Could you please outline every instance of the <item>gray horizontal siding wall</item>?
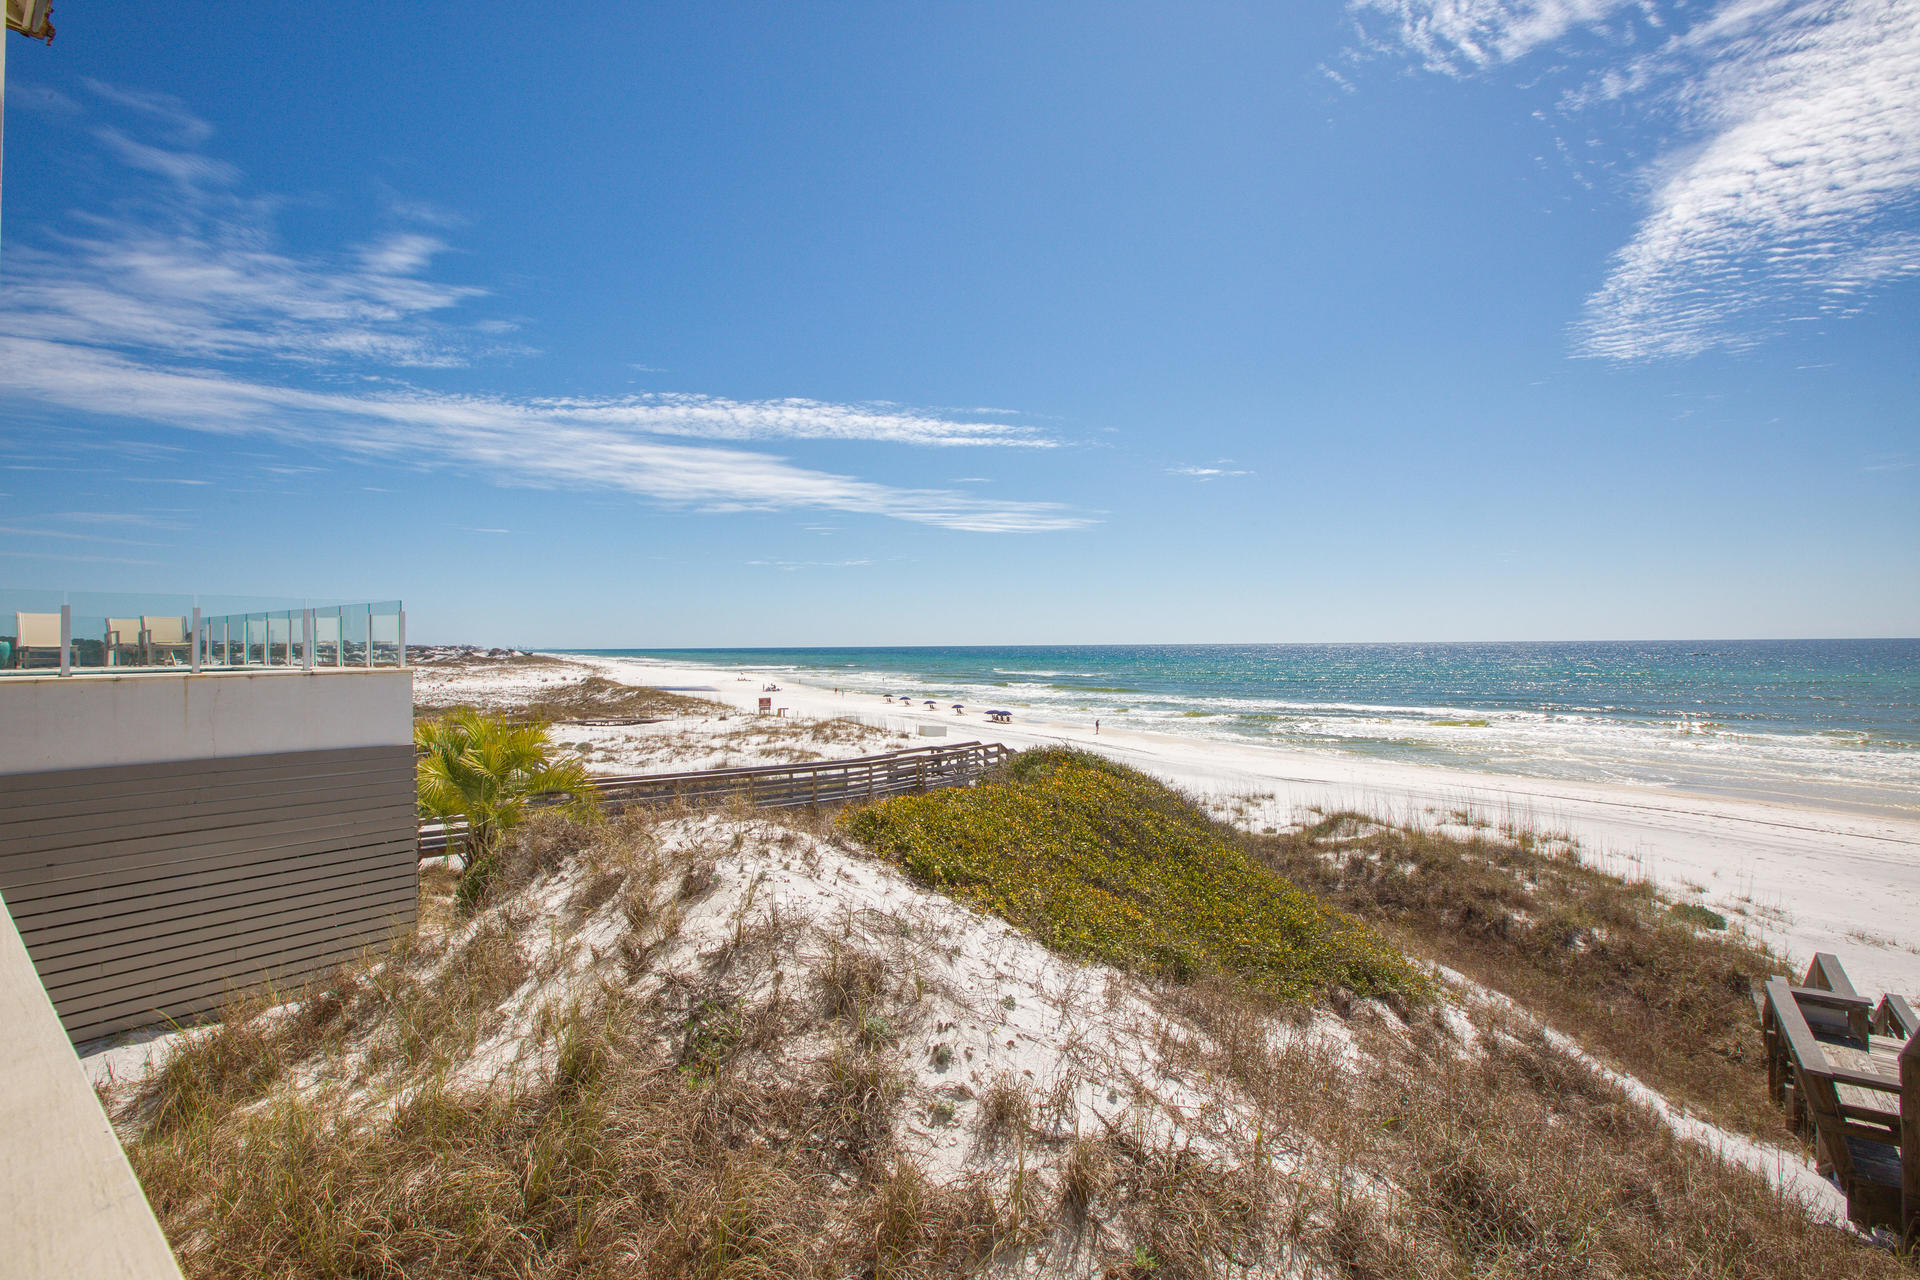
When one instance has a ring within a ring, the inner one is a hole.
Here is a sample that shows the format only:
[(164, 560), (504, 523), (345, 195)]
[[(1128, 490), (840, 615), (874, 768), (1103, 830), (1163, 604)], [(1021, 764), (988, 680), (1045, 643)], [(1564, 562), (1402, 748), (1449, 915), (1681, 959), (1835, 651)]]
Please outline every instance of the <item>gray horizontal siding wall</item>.
[(0, 891), (67, 1032), (76, 1041), (205, 1012), (236, 990), (270, 981), (285, 990), (319, 974), (413, 922), (417, 903), (414, 764), (411, 746), (382, 746), (0, 776)]

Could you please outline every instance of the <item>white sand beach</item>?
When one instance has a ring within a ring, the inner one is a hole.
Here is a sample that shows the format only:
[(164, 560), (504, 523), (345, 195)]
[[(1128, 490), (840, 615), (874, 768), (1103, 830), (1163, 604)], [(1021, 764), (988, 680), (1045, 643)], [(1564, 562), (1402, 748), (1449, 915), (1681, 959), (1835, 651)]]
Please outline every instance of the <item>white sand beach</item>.
[[(1861, 992), (1920, 995), (1920, 824), (1893, 816), (1870, 817), (1795, 804), (1769, 804), (1649, 788), (1594, 784), (1369, 760), (1335, 754), (1211, 742), (1101, 725), (1019, 717), (1010, 725), (991, 724), (980, 707), (954, 711), (783, 681), (773, 694), (763, 694), (764, 675), (635, 659), (569, 656), (565, 659), (627, 683), (712, 690), (698, 694), (749, 712), (764, 695), (791, 718), (856, 720), (879, 731), (879, 740), (897, 747), (903, 734), (919, 745), (922, 726), (944, 727), (946, 741), (986, 740), (1019, 747), (1064, 743), (1096, 749), (1215, 801), (1250, 828), (1283, 827), (1321, 812), (1349, 809), (1442, 827), (1478, 822), (1568, 837), (1594, 862), (1620, 874), (1649, 879), (1676, 900), (1701, 902), (1729, 917), (1801, 965), (1817, 950), (1838, 953)], [(481, 692), (492, 680), (525, 681), (526, 672), (463, 676), (463, 683)], [(821, 753), (851, 755), (882, 748), (860, 736)]]

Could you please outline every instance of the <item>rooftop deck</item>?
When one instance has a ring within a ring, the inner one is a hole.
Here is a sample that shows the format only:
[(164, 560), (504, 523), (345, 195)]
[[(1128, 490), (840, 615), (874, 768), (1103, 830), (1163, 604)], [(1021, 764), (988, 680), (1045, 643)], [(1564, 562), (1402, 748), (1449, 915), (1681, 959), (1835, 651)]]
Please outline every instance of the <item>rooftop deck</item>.
[(235, 670), (324, 670), (405, 666), (405, 613), (399, 601), (352, 602), (50, 592), (0, 588), (0, 677), (111, 672)]

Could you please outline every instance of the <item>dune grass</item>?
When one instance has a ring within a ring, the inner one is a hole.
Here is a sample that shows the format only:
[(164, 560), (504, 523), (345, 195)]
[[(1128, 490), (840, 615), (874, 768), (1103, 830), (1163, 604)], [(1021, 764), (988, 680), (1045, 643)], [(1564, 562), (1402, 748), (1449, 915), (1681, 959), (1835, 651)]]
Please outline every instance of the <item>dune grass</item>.
[(1063, 952), (1181, 981), (1227, 973), (1271, 995), (1295, 999), (1334, 987), (1366, 995), (1423, 994), (1427, 984), (1378, 935), (1349, 916), (1329, 909), (1241, 851), (1208, 816), (1165, 784), (1099, 756), (1061, 749), (1022, 752), (991, 779), (975, 787), (896, 798), (850, 812), (842, 821), (847, 832), (924, 883), (1001, 916)]
[[(483, 916), (464, 925), (444, 900), (422, 915), (452, 927), (398, 940), (390, 952), (341, 969), (278, 1009), (271, 994), (239, 998), (180, 1045), (163, 1068), (114, 1108), (132, 1165), (189, 1277), (636, 1277), (640, 1279), (952, 1275), (1023, 1235), (1025, 1217), (1000, 1186), (932, 1186), (894, 1150), (902, 1078), (896, 1056), (868, 1027), (889, 1013), (893, 986), (871, 961), (849, 953), (820, 972), (821, 1001), (800, 1001), (759, 980), (644, 995), (594, 982), (583, 999), (542, 1005), (527, 1045), (545, 1065), (476, 1089), (459, 1071), (509, 1018), (508, 999), (551, 978), (530, 955), (536, 941), (610, 907), (629, 925), (617, 944), (620, 965), (639, 973), (679, 929), (679, 908), (714, 884), (711, 857), (696, 848), (661, 851), (644, 814), (589, 826), (551, 812), (506, 835)], [(558, 917), (539, 918), (515, 896), (564, 866), (582, 873)], [(729, 960), (735, 970), (773, 964), (785, 951), (773, 937)]]
[(558, 1065), (551, 1077), (490, 1093), (450, 1092), (429, 1080), (387, 1119), (369, 1125), (326, 1099), (280, 1097), (254, 1111), (211, 1110), (199, 1124), (177, 1124), (132, 1146), (134, 1165), (189, 1275), (403, 1278), (480, 1275), (681, 1277), (838, 1276), (858, 1267), (864, 1250), (839, 1183), (884, 1184), (885, 1173), (847, 1173), (886, 1131), (892, 1079), (884, 1062), (851, 1051), (832, 1069), (772, 1083), (717, 1069), (696, 1077), (659, 1066), (649, 1044), (620, 1030), (621, 1011), (609, 1008), (594, 1018), (571, 1014), (558, 1031)]
[[(630, 685), (595, 674), (578, 679), (570, 678), (568, 665), (553, 661), (557, 674), (553, 684), (543, 685), (518, 696), (488, 695), (489, 707), (520, 721), (535, 721), (552, 724), (594, 720), (637, 720), (727, 713), (728, 707), (714, 700), (642, 686)], [(471, 699), (447, 693), (416, 695), (415, 717), (436, 716), (471, 703)]]
[(652, 688), (625, 684), (599, 675), (591, 675), (579, 680), (558, 684), (529, 698), (521, 712), (526, 718), (552, 723), (590, 719), (633, 719), (725, 713), (728, 708), (714, 700)]
[[(1188, 1218), (1207, 1231), (1211, 1257), (1246, 1255), (1250, 1239), (1284, 1262), (1274, 1273), (1391, 1280), (1403, 1277), (1559, 1277), (1604, 1280), (1635, 1277), (1765, 1280), (1889, 1280), (1914, 1273), (1904, 1260), (1814, 1219), (1752, 1171), (1732, 1166), (1688, 1141), (1594, 1070), (1556, 1048), (1536, 1027), (1496, 1007), (1471, 1007), (1463, 1020), (1434, 1006), (1405, 1024), (1382, 1016), (1375, 1005), (1358, 1007), (1347, 1023), (1365, 1062), (1359, 1071), (1299, 1040), (1275, 1047), (1243, 993), (1197, 987), (1187, 992), (1187, 1013), (1213, 1034), (1191, 1041), (1191, 1071), (1235, 1082), (1253, 1102), (1264, 1125), (1255, 1140), (1281, 1155), (1282, 1173), (1264, 1173), (1255, 1162), (1230, 1167), (1206, 1198), (1207, 1212)], [(1169, 1236), (1143, 1231), (1149, 1249)], [(1226, 1274), (1187, 1265), (1180, 1274)], [(1095, 1214), (1115, 1207), (1095, 1194)]]
[(1704, 907), (1670, 907), (1646, 884), (1627, 881), (1586, 864), (1564, 846), (1542, 842), (1528, 833), (1483, 832), (1467, 839), (1379, 824), (1358, 813), (1336, 813), (1296, 832), (1242, 838), (1248, 853), (1290, 879), (1385, 932), (1414, 952), (1431, 957), (1517, 1000), (1530, 1011), (1675, 1099), (1699, 1107), (1718, 1122), (1778, 1141), (1793, 1139), (1765, 1093), (1766, 1071), (1749, 991), (1752, 980), (1783, 972), (1783, 962)]

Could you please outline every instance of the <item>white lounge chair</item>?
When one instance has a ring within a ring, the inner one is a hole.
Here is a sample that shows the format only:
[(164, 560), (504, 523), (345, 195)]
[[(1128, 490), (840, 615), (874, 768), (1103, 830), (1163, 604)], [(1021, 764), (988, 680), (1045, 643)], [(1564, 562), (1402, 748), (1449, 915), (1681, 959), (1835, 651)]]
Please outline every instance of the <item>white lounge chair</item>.
[(137, 663), (141, 655), (141, 637), (143, 629), (140, 618), (118, 618), (108, 617), (106, 621), (103, 661), (108, 666), (120, 665), (123, 653), (130, 660)]
[(33, 658), (38, 654), (51, 655), (52, 663), (57, 665), (60, 646), (60, 613), (31, 613), (15, 612), (13, 663), (17, 667), (33, 666)]
[(146, 664), (159, 665), (163, 662), (172, 666), (189, 657), (189, 645), (185, 618), (178, 616), (159, 616), (143, 615), (140, 619)]

